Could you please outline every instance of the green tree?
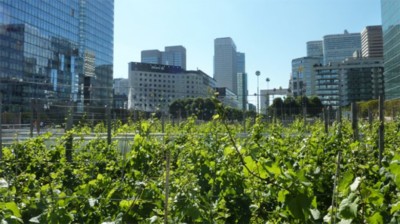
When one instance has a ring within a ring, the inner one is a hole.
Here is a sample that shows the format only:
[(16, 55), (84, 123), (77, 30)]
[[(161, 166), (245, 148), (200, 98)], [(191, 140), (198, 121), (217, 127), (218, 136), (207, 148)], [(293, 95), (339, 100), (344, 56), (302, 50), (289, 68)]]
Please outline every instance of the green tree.
[(310, 114), (312, 116), (317, 116), (321, 113), (324, 106), (323, 105), (321, 101), (317, 96), (314, 96), (309, 99), (309, 103), (308, 114)]
[(277, 116), (282, 116), (284, 109), (283, 111), (284, 104), (282, 98), (278, 97), (273, 100), (273, 104), (270, 107), (269, 114), (275, 114)]
[(284, 112), (285, 114), (290, 116), (295, 115), (297, 115), (299, 111), (299, 107), (300, 107), (297, 102), (292, 96), (287, 96), (289, 97), (286, 97), (283, 103), (284, 103)]

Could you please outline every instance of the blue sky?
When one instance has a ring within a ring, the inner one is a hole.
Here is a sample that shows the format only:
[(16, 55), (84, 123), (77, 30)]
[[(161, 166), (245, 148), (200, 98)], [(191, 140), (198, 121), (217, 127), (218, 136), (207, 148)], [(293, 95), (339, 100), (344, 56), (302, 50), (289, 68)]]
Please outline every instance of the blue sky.
[(287, 88), (291, 70), (291, 59), (306, 56), (306, 42), (312, 40), (321, 40), (324, 35), (342, 33), (346, 29), (350, 32), (361, 32), (366, 25), (381, 25), (381, 17), (380, 0), (115, 0), (114, 39), (114, 78), (128, 78), (128, 63), (132, 61), (140, 62), (140, 54), (141, 50), (156, 49), (163, 50), (165, 46), (182, 45), (187, 49), (187, 69), (199, 69), (213, 77), (213, 43), (215, 38), (222, 37), (232, 37), (237, 47), (237, 50), (246, 54), (246, 71), (249, 77), (249, 90), (250, 96), (256, 92), (257, 79), (255, 73), (258, 69), (261, 73), (260, 80), (260, 89), (266, 89), (267, 85), (265, 78), (270, 78), (269, 88)]

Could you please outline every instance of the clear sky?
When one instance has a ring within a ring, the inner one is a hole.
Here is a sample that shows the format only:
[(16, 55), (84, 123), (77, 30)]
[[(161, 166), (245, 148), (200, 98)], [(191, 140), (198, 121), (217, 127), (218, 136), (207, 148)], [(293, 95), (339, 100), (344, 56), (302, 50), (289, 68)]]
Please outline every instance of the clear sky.
[(128, 78), (128, 63), (133, 61), (140, 62), (140, 51), (154, 49), (164, 50), (164, 46), (180, 45), (185, 46), (187, 53), (187, 70), (200, 69), (212, 77), (213, 69), (214, 39), (221, 37), (230, 37), (234, 40), (238, 51), (246, 54), (246, 71), (249, 77), (248, 86), (250, 95), (255, 94), (257, 87), (257, 80), (255, 73), (258, 69), (261, 73), (260, 80), (260, 89), (267, 89), (266, 77), (270, 78), (269, 88), (287, 88), (291, 70), (291, 59), (306, 56), (306, 42), (313, 40), (322, 40), (323, 35), (343, 33), (346, 28), (350, 33), (361, 32), (366, 25), (381, 25), (381, 15), (380, 0), (115, 0), (114, 39), (114, 78)]

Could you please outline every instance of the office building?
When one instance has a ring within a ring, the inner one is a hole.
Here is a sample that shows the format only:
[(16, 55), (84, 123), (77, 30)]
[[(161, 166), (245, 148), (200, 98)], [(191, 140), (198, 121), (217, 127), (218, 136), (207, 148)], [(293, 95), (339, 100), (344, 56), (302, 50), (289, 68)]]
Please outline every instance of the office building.
[(310, 57), (318, 57), (322, 58), (323, 56), (323, 42), (322, 40), (318, 40), (316, 41), (309, 41), (306, 43), (307, 49), (307, 56)]
[(316, 75), (314, 67), (320, 65), (322, 57), (302, 57), (298, 58), (292, 60), (292, 70), (290, 82), (290, 88), (294, 97), (306, 95), (308, 97), (316, 95), (316, 88), (315, 90), (316, 82)]
[(247, 98), (248, 94), (247, 83), (247, 73), (237, 73), (238, 91), (237, 96), (239, 104), (239, 105), (238, 109), (243, 110), (247, 110)]
[(216, 86), (215, 91), (218, 95), (217, 98), (226, 106), (233, 108), (239, 108), (239, 101), (238, 103), (237, 95), (227, 88), (225, 87), (217, 87)]
[(315, 67), (316, 73), (317, 96), (321, 99), (322, 104), (326, 106), (331, 106), (335, 108), (339, 106), (346, 106), (353, 102), (364, 101), (378, 98), (380, 94), (382, 94), (384, 90), (383, 77), (383, 63), (382, 59), (376, 58), (365, 58), (360, 57), (356, 58), (349, 58), (341, 63)]
[(361, 47), (362, 57), (366, 57), (383, 58), (383, 41), (382, 26), (366, 26), (361, 33), (361, 41), (362, 49)]
[(385, 84), (385, 99), (396, 99), (400, 98), (400, 2), (395, 0), (381, 0), (382, 25), (383, 35), (384, 57), (384, 70)]
[(365, 101), (374, 99), (378, 99), (380, 95), (384, 93), (383, 62), (382, 58), (360, 58), (350, 58), (340, 64), (341, 88), (341, 105), (348, 105), (353, 102)]
[(144, 63), (158, 64), (167, 65), (179, 66), (184, 69), (186, 69), (186, 49), (182, 46), (167, 46), (166, 48), (165, 46), (165, 51), (153, 50), (143, 50), (141, 53), (141, 62)]
[(167, 46), (169, 47), (165, 47), (165, 51), (162, 53), (162, 57), (161, 64), (168, 65), (180, 66), (181, 67), (184, 69), (186, 69), (186, 49), (182, 46)]
[(1, 48), (0, 59), (0, 77), (1, 81), (0, 90), (3, 94), (3, 109), (10, 112), (26, 112), (31, 110), (30, 99), (39, 99), (36, 110), (43, 110), (47, 111), (60, 110), (68, 103), (73, 105), (76, 111), (81, 112), (88, 106), (106, 105), (112, 99), (113, 71), (113, 44), (114, 0), (95, 1), (75, 0), (66, 1), (62, 0), (49, 0), (26, 1), (2, 0), (0, 4), (1, 13), (0, 18), (0, 44)]
[(114, 94), (117, 95), (124, 95), (128, 96), (129, 92), (129, 80), (126, 78), (117, 78), (113, 80), (113, 86)]
[(144, 50), (142, 51), (141, 52), (141, 62), (144, 63), (157, 64), (161, 64), (161, 58), (162, 52), (158, 50)]
[(237, 60), (237, 56), (236, 45), (230, 37), (223, 38), (218, 38), (214, 40), (214, 78), (217, 82), (218, 87), (225, 87), (229, 89), (234, 93), (237, 94)]
[(113, 80), (113, 87), (114, 93), (113, 98), (114, 104), (113, 108), (120, 109), (127, 109), (128, 102), (129, 86), (129, 80), (125, 78), (117, 78)]
[(247, 110), (247, 102), (248, 88), (247, 75), (245, 67), (245, 54), (240, 52), (237, 52), (237, 94), (239, 105), (239, 109), (243, 110)]
[(159, 110), (168, 111), (168, 105), (178, 99), (204, 97), (204, 98), (212, 96), (214, 89), (216, 86), (216, 81), (200, 70), (192, 71), (186, 71), (179, 66), (175, 66), (132, 62), (129, 65), (129, 80), (128, 109), (152, 112)]
[(237, 68), (236, 72), (239, 73), (246, 73), (245, 64), (245, 53), (237, 52), (237, 58), (236, 60), (237, 64)]
[(360, 33), (349, 33), (346, 29), (343, 34), (327, 35), (323, 37), (323, 63), (326, 65), (330, 63), (339, 63), (347, 58), (352, 57), (354, 52), (361, 49), (361, 37)]

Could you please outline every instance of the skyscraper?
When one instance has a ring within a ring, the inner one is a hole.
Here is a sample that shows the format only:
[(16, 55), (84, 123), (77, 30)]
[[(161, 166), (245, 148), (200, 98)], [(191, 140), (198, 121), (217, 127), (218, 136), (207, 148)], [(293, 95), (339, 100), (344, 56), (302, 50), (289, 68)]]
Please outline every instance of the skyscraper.
[(247, 80), (247, 74), (245, 70), (245, 54), (237, 51), (237, 94), (239, 105), (239, 109), (246, 110), (247, 108), (247, 97), (248, 93)]
[(179, 66), (183, 68), (184, 69), (186, 69), (186, 49), (182, 46), (169, 46), (165, 47), (165, 52), (162, 53), (162, 64), (169, 65)]
[(307, 56), (310, 57), (323, 57), (323, 44), (322, 40), (318, 40), (316, 41), (309, 41), (306, 43), (307, 47)]
[(224, 38), (218, 38), (214, 40), (214, 79), (216, 80), (219, 87), (225, 87), (229, 89), (234, 93), (237, 94), (237, 58), (236, 45), (230, 37), (226, 37)]
[(56, 109), (58, 105), (63, 105), (67, 102), (71, 102), (75, 107), (77, 111), (83, 111), (85, 105), (103, 105), (108, 104), (112, 96), (113, 72), (113, 40), (114, 0), (91, 1), (81, 0), (54, 0), (50, 1), (46, 0), (26, 1), (2, 0), (0, 4), (1, 13), (0, 18), (0, 44), (1, 48), (0, 61), (0, 77), (1, 81), (0, 90), (5, 96), (3, 102), (5, 110), (15, 112), (25, 112), (31, 110), (30, 99), (40, 99), (39, 108), (49, 110)]
[(169, 65), (180, 66), (181, 68), (186, 69), (186, 49), (182, 46), (167, 46), (166, 48), (165, 46), (165, 51), (153, 50), (143, 50), (141, 53), (141, 62), (144, 63), (158, 64)]
[(143, 63), (160, 64), (161, 64), (161, 52), (158, 50), (145, 50), (141, 51), (141, 62)]
[(352, 57), (354, 52), (361, 49), (361, 37), (360, 33), (349, 33), (346, 29), (343, 34), (339, 34), (327, 35), (323, 37), (323, 54), (324, 64), (335, 63), (339, 63), (347, 58)]
[(244, 73), (246, 72), (245, 65), (245, 54), (240, 52), (237, 52), (237, 73)]
[(239, 104), (239, 109), (244, 110), (248, 109), (247, 108), (247, 97), (248, 93), (247, 84), (247, 73), (237, 73), (238, 91), (237, 96)]
[(384, 57), (384, 66), (385, 88), (385, 99), (395, 99), (400, 98), (400, 2), (395, 0), (381, 0), (382, 23), (383, 35)]
[(363, 30), (361, 34), (362, 46), (362, 57), (367, 57), (382, 58), (383, 56), (383, 41), (382, 26), (368, 26), (363, 29)]

